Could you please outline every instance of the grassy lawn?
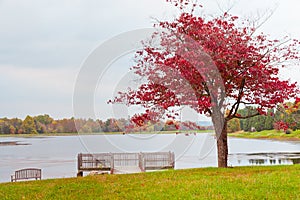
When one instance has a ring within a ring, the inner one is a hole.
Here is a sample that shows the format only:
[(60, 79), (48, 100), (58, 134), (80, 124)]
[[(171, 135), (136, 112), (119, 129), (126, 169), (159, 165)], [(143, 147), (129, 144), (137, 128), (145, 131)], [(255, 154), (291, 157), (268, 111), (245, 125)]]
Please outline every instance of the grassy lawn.
[(230, 136), (244, 138), (252, 138), (265, 139), (269, 139), (286, 140), (300, 140), (300, 130), (295, 131), (291, 131), (293, 132), (289, 134), (285, 134), (283, 131), (271, 130), (263, 130), (265, 131), (255, 132), (246, 132), (232, 133), (228, 135)]
[(146, 173), (122, 175), (101, 175), (76, 178), (47, 180), (0, 184), (0, 199), (27, 199), (31, 200), (36, 199), (171, 199), (270, 199), (300, 199), (300, 165), (294, 165), (292, 166), (252, 167), (240, 167), (224, 169), (212, 168), (193, 169), (183, 170), (174, 170), (159, 172)]

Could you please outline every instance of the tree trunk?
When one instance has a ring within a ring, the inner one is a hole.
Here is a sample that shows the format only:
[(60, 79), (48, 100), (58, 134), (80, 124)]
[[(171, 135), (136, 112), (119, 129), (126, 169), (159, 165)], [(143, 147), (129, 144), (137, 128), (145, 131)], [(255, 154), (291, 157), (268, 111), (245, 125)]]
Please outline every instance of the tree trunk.
[(215, 132), (217, 139), (217, 144), (218, 162), (218, 167), (227, 167), (228, 150), (227, 137), (227, 121), (224, 117), (224, 115), (220, 110), (219, 108), (215, 107), (213, 111), (214, 111), (213, 116), (212, 114), (212, 119), (214, 126)]
[(224, 120), (224, 125), (223, 127), (220, 135), (217, 134), (217, 143), (218, 161), (218, 167), (222, 167), (226, 168), (227, 167), (228, 153), (227, 133), (227, 122), (228, 121)]

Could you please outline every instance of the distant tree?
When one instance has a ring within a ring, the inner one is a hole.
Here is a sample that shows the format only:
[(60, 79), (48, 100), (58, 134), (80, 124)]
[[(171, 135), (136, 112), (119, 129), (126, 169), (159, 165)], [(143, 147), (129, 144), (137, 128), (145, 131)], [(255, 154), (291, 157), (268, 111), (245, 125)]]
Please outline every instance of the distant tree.
[(117, 119), (111, 118), (110, 118), (106, 120), (104, 124), (105, 124), (104, 128), (104, 132), (119, 132), (123, 130), (119, 127)]
[(9, 122), (7, 118), (2, 118), (4, 119), (0, 119), (0, 133), (5, 134), (9, 134), (10, 132), (10, 127)]
[(22, 120), (17, 118), (12, 118), (14, 119), (10, 119), (10, 123), (15, 129), (15, 133), (18, 133), (19, 132), (19, 128), (20, 130), (22, 125)]
[(229, 120), (227, 124), (227, 130), (229, 133), (236, 132), (241, 130), (240, 124), (240, 120), (236, 118)]
[(23, 122), (21, 127), (23, 131), (23, 133), (30, 134), (36, 134), (38, 133), (36, 129), (36, 126), (34, 120), (31, 116), (28, 115)]
[(55, 124), (52, 123), (54, 126), (57, 133), (76, 133), (77, 131), (75, 124), (75, 119), (73, 118), (67, 119), (65, 118), (61, 120), (55, 120)]
[[(246, 119), (242, 119), (240, 120), (241, 128), (242, 130), (247, 131), (251, 131), (252, 128), (255, 128), (256, 131), (269, 130), (273, 129), (274, 117), (274, 113), (273, 109), (269, 109), (265, 115), (260, 115), (250, 118)], [(246, 114), (249, 114), (257, 112), (255, 107), (247, 107), (238, 111), (242, 116)]]
[(77, 131), (75, 123), (75, 119), (72, 117), (71, 119), (67, 119), (63, 124), (64, 128), (65, 128), (65, 132), (72, 133), (76, 133)]
[(274, 122), (274, 109), (270, 109), (265, 117), (265, 118), (264, 130), (271, 130), (275, 128), (273, 126)]
[(16, 128), (14, 126), (10, 125), (9, 128), (9, 133), (11, 134), (15, 134), (16, 132)]
[(289, 129), (295, 130), (300, 129), (300, 98), (295, 98), (297, 99), (293, 102), (286, 102), (282, 104), (277, 107), (277, 111), (275, 115), (275, 121), (274, 125), (275, 129), (280, 130), (284, 130), (285, 132), (288, 128)]
[(119, 119), (117, 119), (117, 126), (119, 127), (119, 131), (124, 131), (126, 129), (126, 125), (130, 123), (129, 122), (127, 119), (123, 118)]
[(38, 133), (46, 133), (47, 132), (47, 128), (46, 125), (38, 121), (35, 121), (36, 129)]
[(83, 125), (79, 131), (82, 133), (92, 133), (92, 129), (91, 126), (87, 125), (89, 124), (84, 124), (86, 125)]
[(49, 125), (55, 120), (48, 115), (46, 114), (43, 115), (39, 115), (32, 118), (34, 119), (36, 125), (36, 129), (38, 133), (42, 133), (51, 132), (48, 129), (48, 125)]
[(42, 124), (47, 125), (52, 123), (54, 119), (49, 116), (48, 114), (43, 114), (45, 115), (39, 115), (34, 117), (34, 119), (36, 122), (40, 122)]

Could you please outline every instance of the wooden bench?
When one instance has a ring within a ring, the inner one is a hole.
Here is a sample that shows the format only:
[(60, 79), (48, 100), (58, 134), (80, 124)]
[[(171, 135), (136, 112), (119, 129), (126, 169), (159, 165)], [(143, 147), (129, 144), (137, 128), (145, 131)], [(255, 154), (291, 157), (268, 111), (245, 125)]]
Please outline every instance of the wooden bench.
[(41, 181), (41, 169), (33, 168), (25, 168), (27, 169), (16, 170), (14, 175), (11, 175), (11, 182), (15, 182), (19, 180), (32, 179), (37, 179), (35, 180), (40, 179)]
[(152, 170), (169, 169), (174, 169), (175, 165), (175, 156), (173, 152), (155, 152), (153, 153), (143, 153), (142, 156), (142, 166), (143, 170)]
[(108, 171), (113, 175), (115, 168), (130, 167), (139, 167), (142, 172), (149, 170), (154, 170), (167, 169), (174, 168), (175, 164), (175, 157), (174, 153), (170, 152), (159, 152), (145, 153), (142, 152), (138, 153), (93, 153), (95, 154), (87, 153), (82, 153), (78, 154), (78, 171), (77, 176), (83, 176), (83, 171)]

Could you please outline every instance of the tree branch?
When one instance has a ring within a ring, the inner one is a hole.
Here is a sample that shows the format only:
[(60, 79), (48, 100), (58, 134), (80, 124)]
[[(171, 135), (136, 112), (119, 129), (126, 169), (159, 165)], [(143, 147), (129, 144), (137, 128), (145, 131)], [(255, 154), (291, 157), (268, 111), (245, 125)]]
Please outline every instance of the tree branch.
[(232, 107), (229, 114), (228, 115), (229, 119), (231, 116), (235, 116), (239, 108), (239, 104), (240, 105), (243, 94), (243, 91), (245, 84), (246, 79), (244, 78), (243, 77), (241, 84), (239, 88), (239, 92), (237, 101), (236, 102)]
[(245, 119), (260, 115), (258, 112), (256, 113), (251, 115), (245, 116), (239, 116), (235, 115), (230, 118), (230, 119), (234, 118), (241, 119)]

